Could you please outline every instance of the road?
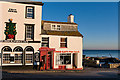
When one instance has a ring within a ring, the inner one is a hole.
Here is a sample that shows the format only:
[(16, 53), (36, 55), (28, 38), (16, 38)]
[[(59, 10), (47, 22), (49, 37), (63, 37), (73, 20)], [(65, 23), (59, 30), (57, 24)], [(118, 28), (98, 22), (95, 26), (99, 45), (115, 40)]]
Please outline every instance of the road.
[(11, 78), (12, 80), (18, 78), (22, 79), (24, 78), (33, 79), (38, 78), (36, 79), (43, 78), (56, 78), (60, 79), (65, 78), (77, 78), (75, 79), (79, 78), (77, 79), (82, 78), (89, 78), (87, 79), (92, 78), (102, 78), (106, 79), (108, 78), (112, 80), (114, 79), (115, 80), (117, 78), (118, 80), (119, 76), (118, 73), (118, 69), (114, 69), (102, 68), (85, 68), (85, 69), (79, 72), (46, 72), (36, 71), (38, 72), (33, 71), (29, 72), (30, 71), (24, 71), (24, 73), (21, 72), (23, 71), (19, 71), (8, 73), (10, 72), (3, 71), (2, 76), (2, 78), (6, 78), (10, 79)]

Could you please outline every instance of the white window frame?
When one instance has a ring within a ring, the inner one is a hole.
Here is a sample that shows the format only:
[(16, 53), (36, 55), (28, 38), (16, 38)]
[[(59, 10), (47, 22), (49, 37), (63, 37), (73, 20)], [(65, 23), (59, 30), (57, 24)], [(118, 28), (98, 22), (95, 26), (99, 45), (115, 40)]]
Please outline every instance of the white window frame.
[[(57, 24), (51, 24), (51, 30), (60, 31), (61, 29), (61, 25)], [(53, 28), (53, 25), (55, 25), (55, 28)], [(59, 25), (59, 29), (58, 27)]]
[[(34, 7), (32, 6), (26, 6), (26, 18), (29, 19), (34, 19)], [(33, 11), (32, 12), (28, 12), (28, 9), (33, 9)], [(28, 14), (29, 13), (33, 15), (33, 17), (29, 17)]]
[[(25, 27), (26, 28), (26, 40), (33, 40), (34, 39), (34, 25), (31, 24), (26, 24)], [(31, 29), (29, 29), (30, 31), (28, 32), (28, 27), (30, 27)], [(28, 35), (28, 33), (31, 35)], [(31, 38), (32, 36), (33, 38)], [(30, 32), (30, 31), (32, 31)], [(28, 37), (29, 36), (29, 37)]]
[[(68, 47), (67, 42), (68, 41), (62, 42), (61, 39), (63, 38), (68, 40), (68, 38), (66, 37), (61, 37), (60, 40), (60, 48), (67, 48)], [(66, 46), (65, 47), (61, 47), (61, 45), (63, 42)]]
[[(33, 62), (33, 54), (28, 54), (24, 55), (26, 56), (25, 60), (27, 61), (31, 61), (32, 64)], [(28, 55), (29, 55), (29, 56), (28, 57)]]
[[(49, 47), (49, 42), (49, 37), (42, 37), (42, 41), (41, 46), (44, 47)], [(48, 40), (43, 41), (43, 38), (46, 38)], [(43, 46), (43, 44), (44, 44), (48, 45), (48, 46)]]
[[(10, 53), (5, 54), (4, 52), (3, 56), (3, 60), (6, 61), (10, 61)], [(6, 57), (4, 56), (7, 55)], [(9, 54), (9, 58), (8, 56)]]
[(21, 53), (16, 53), (14, 54), (19, 56), (18, 57), (14, 56), (16, 62), (17, 61), (21, 61), (22, 64), (23, 58), (23, 54)]
[[(26, 51), (25, 54), (25, 61), (31, 61), (31, 63), (24, 63), (27, 64), (32, 64), (33, 62), (33, 52), (31, 51)], [(32, 55), (32, 59), (31, 60), (27, 60), (27, 54), (30, 55)]]

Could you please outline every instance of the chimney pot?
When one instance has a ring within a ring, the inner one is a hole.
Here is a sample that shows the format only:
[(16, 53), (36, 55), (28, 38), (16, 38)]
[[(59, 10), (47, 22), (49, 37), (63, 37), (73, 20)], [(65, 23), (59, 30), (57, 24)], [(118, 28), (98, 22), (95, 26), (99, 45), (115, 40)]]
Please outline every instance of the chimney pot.
[(73, 23), (74, 23), (74, 15), (70, 14), (68, 17), (68, 22)]

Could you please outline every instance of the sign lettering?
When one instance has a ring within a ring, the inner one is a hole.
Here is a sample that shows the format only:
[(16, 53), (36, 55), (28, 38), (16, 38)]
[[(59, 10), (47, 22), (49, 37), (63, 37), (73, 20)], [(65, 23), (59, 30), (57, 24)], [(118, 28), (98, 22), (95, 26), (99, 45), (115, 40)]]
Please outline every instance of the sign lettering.
[(16, 43), (28, 43), (28, 41), (16, 40), (0, 40), (0, 42), (5, 42)]
[(12, 12), (17, 13), (17, 10), (16, 9), (12, 9), (10, 8), (9, 7), (8, 12)]

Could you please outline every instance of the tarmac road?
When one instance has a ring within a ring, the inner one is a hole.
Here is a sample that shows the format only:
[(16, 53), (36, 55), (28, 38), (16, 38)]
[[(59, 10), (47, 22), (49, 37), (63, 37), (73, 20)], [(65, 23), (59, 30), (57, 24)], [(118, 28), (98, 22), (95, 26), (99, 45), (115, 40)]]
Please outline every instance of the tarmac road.
[(11, 72), (3, 71), (2, 76), (3, 79), (9, 79), (11, 78), (12, 80), (18, 78), (22, 79), (24, 78), (29, 79), (33, 79), (38, 78), (36, 79), (43, 78), (55, 78), (59, 79), (66, 78), (77, 78), (75, 79), (79, 78), (77, 79), (82, 78), (86, 78), (84, 79), (89, 78), (87, 79), (92, 78), (96, 78), (100, 79), (98, 78), (103, 78), (102, 80), (104, 79), (107, 80), (107, 78), (111, 79), (112, 80), (118, 79), (119, 77), (118, 73), (118, 69), (114, 69), (102, 68), (85, 68), (84, 70), (77, 72), (46, 72), (42, 71), (41, 73), (41, 71), (37, 71), (37, 72), (33, 70), (34, 71), (23, 71), (25, 72), (19, 71), (19, 70), (15, 72), (16, 71), (11, 70)]

